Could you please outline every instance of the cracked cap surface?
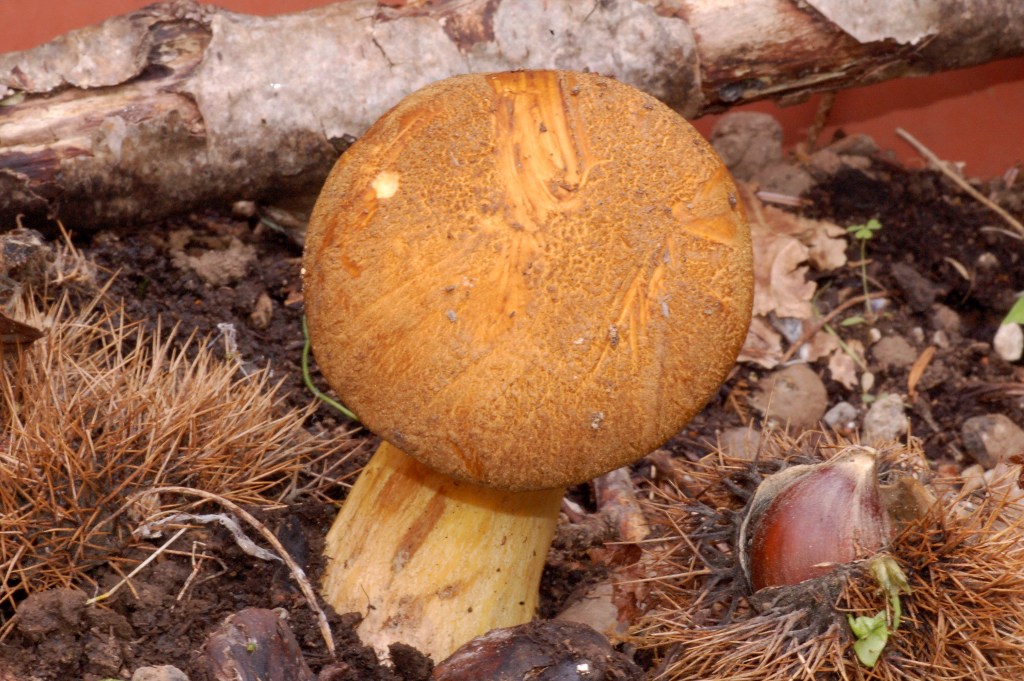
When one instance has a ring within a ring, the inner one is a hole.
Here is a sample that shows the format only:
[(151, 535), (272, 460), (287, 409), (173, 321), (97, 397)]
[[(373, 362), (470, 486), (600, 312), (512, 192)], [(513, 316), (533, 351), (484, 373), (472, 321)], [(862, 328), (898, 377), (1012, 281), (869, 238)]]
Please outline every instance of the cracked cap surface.
[(429, 86), (407, 97), (380, 120), (340, 158), (320, 195), (307, 232), (304, 266), (305, 305), (316, 359), (327, 381), (370, 429), (437, 470), (462, 479), (508, 489), (534, 489), (572, 485), (638, 459), (676, 433), (717, 392), (745, 338), (753, 290), (749, 232), (734, 182), (708, 143), (690, 125), (656, 99), (612, 79), (593, 74), (551, 71), (461, 75)]

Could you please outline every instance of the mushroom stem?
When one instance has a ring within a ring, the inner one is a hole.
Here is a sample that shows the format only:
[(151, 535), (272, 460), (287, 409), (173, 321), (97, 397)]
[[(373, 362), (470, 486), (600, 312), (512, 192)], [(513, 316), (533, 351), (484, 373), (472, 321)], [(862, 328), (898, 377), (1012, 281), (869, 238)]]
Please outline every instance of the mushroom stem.
[(325, 598), (337, 612), (359, 612), (365, 616), (358, 628), (359, 637), (384, 659), (389, 643), (406, 642), (440, 662), (464, 642), (493, 629), (529, 622), (537, 608), (539, 582), (556, 525), (564, 488), (513, 493), (456, 480), (435, 472), (385, 441), (361, 474), (327, 536), (325, 552), (329, 559), (323, 584)]

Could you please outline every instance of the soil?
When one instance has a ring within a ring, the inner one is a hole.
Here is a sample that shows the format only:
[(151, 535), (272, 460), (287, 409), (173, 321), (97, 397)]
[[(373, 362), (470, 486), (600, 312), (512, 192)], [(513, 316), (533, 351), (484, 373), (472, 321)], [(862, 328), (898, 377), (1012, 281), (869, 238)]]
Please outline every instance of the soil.
[[(922, 440), (932, 466), (950, 474), (969, 464), (960, 435), (965, 418), (999, 412), (1024, 425), (1024, 368), (1001, 359), (991, 348), (996, 326), (1024, 286), (1024, 244), (1003, 233), (998, 217), (959, 190), (938, 172), (907, 170), (876, 156), (866, 168), (839, 170), (807, 192), (802, 214), (848, 227), (876, 217), (883, 226), (868, 243), (868, 280), (871, 290), (890, 292), (876, 322), (842, 329), (844, 338), (859, 338), (868, 348), (872, 326), (884, 336), (901, 336), (918, 354), (943, 327), (946, 341), (916, 384), (917, 399), (908, 403), (912, 434)], [(309, 671), (331, 681), (425, 679), (430, 666), (412, 650), (397, 655), (395, 668), (379, 666), (370, 650), (360, 645), (353, 631), (356, 615), (328, 613), (339, 652), (336, 662), (329, 659), (314, 616), (282, 566), (247, 556), (225, 530), (204, 528), (194, 534), (218, 560), (195, 579), (188, 554), (166, 554), (100, 607), (83, 607), (84, 593), (74, 590), (48, 591), (21, 602), (14, 625), (0, 643), (0, 679), (128, 678), (142, 666), (174, 665), (195, 681), (213, 678), (206, 665), (205, 641), (225, 618), (246, 608), (283, 608)], [(288, 406), (304, 406), (312, 399), (302, 382), (300, 244), (254, 218), (212, 213), (179, 218), (160, 224), (75, 236), (76, 246), (114, 276), (109, 295), (123, 300), (128, 315), (183, 341), (193, 333), (205, 336), (223, 353), (238, 353), (249, 366), (269, 366), (282, 384)], [(543, 579), (541, 617), (551, 618), (607, 573), (614, 553), (602, 551), (603, 535), (578, 530), (584, 523), (564, 520)], [(752, 368), (738, 370), (703, 413), (664, 448), (674, 456), (694, 460), (706, 454), (720, 431), (758, 419), (743, 399), (750, 389)], [(261, 515), (317, 584), (322, 563), (319, 552), (334, 510), (318, 500), (310, 500)], [(817, 304), (826, 311), (863, 286), (859, 265), (816, 275), (821, 294)], [(878, 379), (871, 393), (908, 394), (909, 366), (873, 366)], [(824, 379), (830, 406), (843, 399), (862, 409), (865, 396), (832, 380), (820, 362), (811, 366)], [(1015, 214), (1022, 215), (1024, 195), (995, 181), (982, 187)], [(323, 405), (310, 417), (309, 428), (331, 429), (345, 420)], [(586, 515), (596, 510), (590, 489), (583, 485), (569, 494)], [(97, 584), (110, 586), (121, 577), (102, 565), (91, 576)], [(945, 319), (937, 304), (953, 310), (958, 325)], [(861, 260), (858, 244), (850, 243), (850, 263)], [(651, 466), (637, 466), (638, 476)]]

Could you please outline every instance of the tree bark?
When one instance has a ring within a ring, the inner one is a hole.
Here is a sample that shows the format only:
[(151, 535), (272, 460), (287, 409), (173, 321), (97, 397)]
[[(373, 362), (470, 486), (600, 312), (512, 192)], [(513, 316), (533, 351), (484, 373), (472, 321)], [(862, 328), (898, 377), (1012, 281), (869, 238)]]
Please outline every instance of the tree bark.
[(457, 73), (528, 68), (590, 69), (643, 88), (689, 117), (764, 98), (795, 101), (815, 92), (928, 73), (1024, 55), (1024, 4), (1013, 0), (683, 0), (437, 0), (433, 2), (352, 0), (297, 14), (266, 17), (240, 15), (187, 0), (173, 0), (75, 32), (32, 50), (0, 56), (0, 224), (10, 224), (19, 212), (35, 219), (60, 218), (72, 229), (153, 220), (208, 204), (244, 199), (272, 202), (314, 195), (340, 151), (401, 97), (428, 83)]

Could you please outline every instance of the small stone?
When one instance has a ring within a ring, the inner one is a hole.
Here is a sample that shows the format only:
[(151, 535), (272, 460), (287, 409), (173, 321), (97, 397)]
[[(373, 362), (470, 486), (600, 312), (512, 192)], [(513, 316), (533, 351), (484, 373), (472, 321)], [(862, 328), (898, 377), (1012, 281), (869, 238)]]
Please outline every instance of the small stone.
[(883, 337), (871, 349), (872, 356), (883, 370), (900, 369), (910, 367), (917, 358), (917, 351), (904, 337), (896, 335)]
[(1008, 362), (1015, 362), (1021, 359), (1024, 354), (1024, 329), (1020, 324), (1012, 323), (1000, 325), (993, 339), (993, 347), (997, 354), (1004, 360)]
[(876, 142), (869, 136), (865, 134), (856, 134), (843, 137), (831, 143), (827, 148), (837, 154), (847, 156), (860, 156), (869, 157), (878, 153), (879, 148)]
[(898, 285), (903, 292), (910, 307), (916, 312), (923, 312), (929, 310), (935, 302), (937, 297), (945, 292), (945, 288), (929, 280), (910, 265), (905, 263), (894, 263), (891, 268), (891, 272)]
[(189, 677), (181, 670), (171, 665), (140, 667), (133, 674), (130, 681), (189, 681)]
[(948, 334), (944, 331), (940, 329), (935, 331), (932, 336), (932, 344), (941, 349), (948, 349), (950, 346), (950, 339)]
[(949, 335), (959, 334), (961, 327), (961, 320), (959, 314), (951, 308), (942, 304), (937, 304), (932, 307), (932, 318), (931, 316), (932, 327), (938, 331), (942, 331)]
[(274, 307), (273, 301), (266, 292), (261, 292), (258, 297), (253, 307), (250, 317), (250, 321), (254, 328), (261, 330), (268, 328), (272, 319)]
[(256, 216), (258, 211), (255, 201), (245, 200), (240, 200), (232, 203), (232, 212), (235, 216), (248, 219)]
[(752, 112), (732, 112), (721, 117), (712, 130), (710, 140), (716, 151), (736, 179), (751, 180), (757, 172), (773, 163), (779, 162), (783, 158), (782, 147), (783, 135), (780, 123), (769, 114)]
[(985, 469), (991, 469), (1001, 462), (1007, 462), (1011, 456), (1024, 454), (1024, 430), (1004, 414), (990, 414), (968, 418), (961, 427), (961, 435), (964, 447), (969, 455)]
[(799, 430), (817, 427), (827, 408), (827, 391), (820, 377), (805, 364), (796, 364), (774, 372), (760, 381), (756, 390), (749, 399), (750, 404), (759, 411), (770, 421)]
[(761, 439), (761, 433), (759, 429), (739, 426), (727, 428), (718, 435), (718, 448), (723, 454), (737, 459), (752, 460), (757, 456)]
[(769, 165), (756, 173), (754, 180), (760, 189), (790, 196), (799, 196), (805, 193), (817, 183), (809, 172), (798, 166), (783, 162)]
[(812, 174), (818, 177), (825, 178), (829, 177), (839, 171), (843, 164), (839, 154), (829, 148), (825, 148), (816, 151), (809, 157), (809, 164)]
[(885, 394), (874, 401), (863, 419), (864, 443), (873, 446), (896, 441), (908, 430), (908, 420), (903, 402), (899, 395), (891, 394)]
[(984, 478), (985, 469), (979, 464), (973, 464), (963, 469), (960, 475), (963, 481), (962, 493), (966, 495), (985, 487), (985, 476)]
[(826, 412), (823, 419), (826, 424), (836, 430), (849, 430), (855, 425), (858, 415), (858, 409), (848, 402), (844, 401), (840, 401)]

